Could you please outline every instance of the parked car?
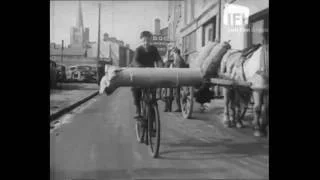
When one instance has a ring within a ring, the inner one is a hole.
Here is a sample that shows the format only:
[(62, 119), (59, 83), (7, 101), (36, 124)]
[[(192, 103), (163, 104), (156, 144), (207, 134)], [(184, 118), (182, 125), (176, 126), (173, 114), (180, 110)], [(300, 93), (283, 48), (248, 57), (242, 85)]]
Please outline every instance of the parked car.
[(85, 82), (95, 82), (96, 80), (96, 72), (95, 68), (92, 67), (94, 66), (88, 65), (81, 65), (79, 66), (78, 66), (77, 70), (80, 72), (81, 80)]
[(57, 75), (56, 67), (57, 67), (56, 63), (52, 60), (50, 58), (50, 89), (55, 88), (56, 86), (56, 76), (57, 78), (56, 74)]
[(57, 81), (60, 82), (65, 82), (67, 80), (66, 73), (66, 67), (64, 65), (60, 64), (58, 64), (56, 69), (57, 71)]
[(74, 80), (73, 76), (75, 75), (73, 75), (76, 70), (77, 70), (77, 66), (70, 66), (67, 68), (66, 75), (66, 80), (69, 81), (73, 81)]

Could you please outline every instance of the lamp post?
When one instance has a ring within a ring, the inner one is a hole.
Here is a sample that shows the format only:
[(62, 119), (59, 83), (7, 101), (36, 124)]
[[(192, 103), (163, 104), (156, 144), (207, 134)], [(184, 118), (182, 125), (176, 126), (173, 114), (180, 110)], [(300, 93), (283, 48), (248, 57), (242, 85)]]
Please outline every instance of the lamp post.
[(98, 41), (97, 56), (97, 84), (99, 85), (100, 80), (101, 78), (101, 74), (99, 70), (100, 68), (100, 64), (99, 66), (100, 60), (100, 20), (101, 16), (100, 18), (101, 14), (101, 2), (99, 2), (99, 6), (97, 7), (99, 7), (98, 22), (98, 39), (97, 43)]
[(62, 40), (61, 54), (61, 65), (63, 62), (63, 56), (64, 44), (64, 40)]

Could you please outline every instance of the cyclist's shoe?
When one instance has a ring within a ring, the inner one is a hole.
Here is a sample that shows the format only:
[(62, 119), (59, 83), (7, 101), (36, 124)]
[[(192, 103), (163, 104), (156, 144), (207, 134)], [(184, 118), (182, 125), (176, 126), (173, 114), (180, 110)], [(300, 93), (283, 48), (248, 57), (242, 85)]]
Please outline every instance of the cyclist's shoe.
[(177, 109), (173, 112), (182, 112), (182, 110), (181, 109)]

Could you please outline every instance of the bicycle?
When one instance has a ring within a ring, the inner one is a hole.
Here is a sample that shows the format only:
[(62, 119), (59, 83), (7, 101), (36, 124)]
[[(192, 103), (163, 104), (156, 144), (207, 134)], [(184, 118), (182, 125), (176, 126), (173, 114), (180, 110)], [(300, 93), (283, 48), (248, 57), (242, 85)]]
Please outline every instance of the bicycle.
[(156, 94), (155, 89), (151, 88), (143, 88), (142, 90), (142, 94), (140, 102), (141, 104), (141, 117), (138, 118), (136, 122), (136, 134), (137, 140), (139, 143), (143, 143), (150, 147), (149, 151), (151, 154), (153, 158), (157, 158), (159, 156), (160, 138), (160, 117), (158, 107)]

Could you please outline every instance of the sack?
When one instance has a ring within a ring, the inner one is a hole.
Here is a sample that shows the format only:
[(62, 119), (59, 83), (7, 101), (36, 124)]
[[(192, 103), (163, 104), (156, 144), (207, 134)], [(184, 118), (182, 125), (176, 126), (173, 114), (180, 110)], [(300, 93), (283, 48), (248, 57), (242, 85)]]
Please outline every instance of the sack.
[(211, 77), (216, 77), (218, 74), (218, 70), (220, 67), (220, 65), (222, 58), (227, 51), (231, 48), (230, 44), (228, 42), (224, 42), (216, 45), (211, 51), (209, 55), (205, 60), (201, 66), (201, 71), (204, 78)]
[(208, 42), (208, 44), (206, 45), (201, 49), (199, 54), (197, 58), (193, 60), (192, 64), (191, 62), (191, 67), (195, 67), (200, 68), (202, 64), (206, 58), (207, 57), (208, 57), (211, 51), (218, 43), (219, 42)]

